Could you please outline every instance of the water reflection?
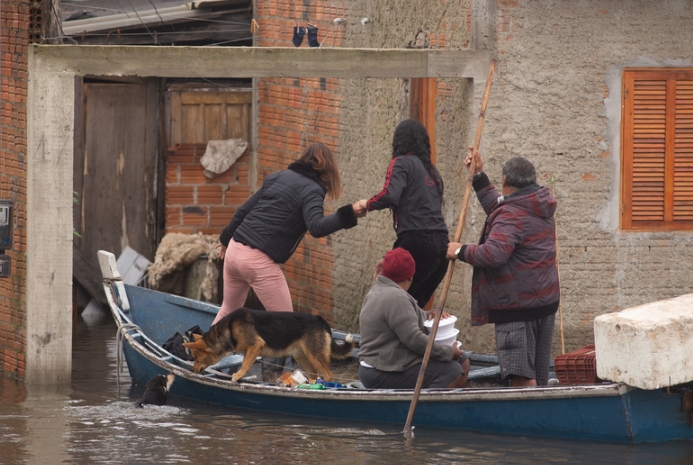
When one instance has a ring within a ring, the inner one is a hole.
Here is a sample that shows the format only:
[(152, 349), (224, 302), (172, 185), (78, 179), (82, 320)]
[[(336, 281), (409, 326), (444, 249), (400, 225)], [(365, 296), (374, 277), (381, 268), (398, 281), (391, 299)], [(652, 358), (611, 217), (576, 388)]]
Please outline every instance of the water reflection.
[(173, 397), (166, 406), (135, 408), (134, 403), (142, 393), (130, 390), (127, 373), (122, 377), (120, 393), (117, 384), (115, 326), (108, 314), (87, 315), (76, 323), (71, 390), (59, 392), (26, 390), (20, 385), (9, 380), (0, 380), (0, 464), (108, 464), (176, 463), (222, 464), (306, 463), (311, 464), (392, 464), (413, 463), (436, 464), (538, 464), (693, 464), (693, 445), (689, 443), (638, 445), (614, 444), (475, 434), (464, 432), (416, 428), (414, 440), (405, 440), (398, 425), (370, 424), (286, 416), (235, 410)]

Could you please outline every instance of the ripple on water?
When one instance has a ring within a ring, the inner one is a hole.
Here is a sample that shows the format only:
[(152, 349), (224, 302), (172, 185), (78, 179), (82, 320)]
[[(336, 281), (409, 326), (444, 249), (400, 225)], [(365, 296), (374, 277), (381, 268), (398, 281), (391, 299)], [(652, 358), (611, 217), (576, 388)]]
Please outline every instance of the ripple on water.
[[(299, 464), (372, 464), (385, 465), (407, 463), (441, 464), (462, 463), (466, 465), (507, 463), (520, 464), (603, 464), (619, 463), (646, 464), (692, 463), (693, 445), (680, 443), (636, 446), (550, 440), (512, 436), (483, 435), (450, 430), (416, 429), (414, 440), (405, 440), (401, 432), (402, 426), (363, 422), (354, 422), (252, 412), (193, 402), (172, 395), (166, 406), (134, 407), (137, 395), (131, 391), (127, 400), (121, 397), (115, 370), (115, 326), (106, 320), (107, 324), (93, 324), (87, 328), (82, 321), (77, 321), (74, 333), (72, 393), (67, 397), (28, 403), (23, 391), (11, 383), (0, 384), (0, 463), (127, 464), (157, 463), (234, 464), (264, 463)], [(125, 370), (120, 379), (120, 389), (127, 390), (129, 381)], [(46, 461), (36, 460), (42, 451)]]

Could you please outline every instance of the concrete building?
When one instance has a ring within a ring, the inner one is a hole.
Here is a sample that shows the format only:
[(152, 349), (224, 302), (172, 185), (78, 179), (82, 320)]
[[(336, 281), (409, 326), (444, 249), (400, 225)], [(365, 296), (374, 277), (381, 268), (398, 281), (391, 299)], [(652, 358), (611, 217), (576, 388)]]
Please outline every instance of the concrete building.
[[(256, 1), (254, 17), (259, 27), (254, 39), (256, 47), (292, 47), (257, 57), (255, 73), (233, 76), (234, 67), (213, 61), (228, 56), (209, 48), (175, 52), (195, 69), (172, 69), (166, 47), (115, 50), (108, 60), (66, 48), (34, 47), (28, 60), (32, 2), (13, 0), (2, 2), (2, 110), (0, 166), (0, 199), (15, 202), (11, 278), (0, 278), (0, 351), (5, 375), (33, 382), (64, 382), (69, 373), (72, 215), (71, 210), (72, 143), (74, 108), (64, 109), (65, 93), (72, 95), (75, 76), (89, 74), (173, 77), (253, 77), (255, 146), (249, 162), (251, 182), (258, 186), (267, 174), (283, 168), (311, 142), (319, 140), (335, 148), (345, 189), (344, 203), (372, 195), (381, 188), (390, 154), (391, 135), (399, 120), (413, 115), (422, 119), (435, 137), (436, 163), (446, 183), (445, 218), (452, 232), (456, 227), (465, 179), (462, 162), (476, 126), (481, 85), (491, 56), (499, 60), (486, 115), (481, 148), (491, 181), (499, 181), (502, 164), (514, 154), (534, 161), (541, 184), (554, 186), (559, 205), (557, 213), (565, 350), (569, 351), (591, 342), (593, 317), (630, 306), (691, 292), (690, 242), (692, 237), (690, 161), (693, 68), (690, 24), (693, 14), (686, 2), (651, 3), (584, 0), (579, 2), (473, 0), (413, 1)], [(372, 281), (371, 268), (396, 239), (387, 213), (375, 212), (356, 227), (319, 241), (308, 237), (285, 268), (297, 310), (322, 312), (338, 327), (356, 330), (359, 306)], [(457, 315), (465, 348), (480, 352), (493, 351), (491, 327), (469, 327), (470, 269), (458, 263), (445, 310)], [(397, 68), (384, 53), (379, 67), (373, 49), (428, 49), (425, 56), (460, 51), (458, 63), (427, 65), (425, 72), (416, 72), (404, 54)], [(293, 26), (317, 25), (320, 50), (294, 50)], [(462, 241), (476, 242), (485, 216), (473, 198)], [(560, 328), (557, 324), (553, 353), (560, 353)], [(46, 184), (67, 195), (50, 196)]]

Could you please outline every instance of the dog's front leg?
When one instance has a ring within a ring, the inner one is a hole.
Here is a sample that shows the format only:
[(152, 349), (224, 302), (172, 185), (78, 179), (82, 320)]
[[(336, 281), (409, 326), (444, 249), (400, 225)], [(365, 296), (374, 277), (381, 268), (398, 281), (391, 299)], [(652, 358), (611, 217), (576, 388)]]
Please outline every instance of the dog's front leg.
[(253, 344), (248, 346), (242, 363), (240, 368), (232, 377), (232, 381), (236, 382), (244, 376), (252, 366), (264, 347), (264, 341), (258, 341)]

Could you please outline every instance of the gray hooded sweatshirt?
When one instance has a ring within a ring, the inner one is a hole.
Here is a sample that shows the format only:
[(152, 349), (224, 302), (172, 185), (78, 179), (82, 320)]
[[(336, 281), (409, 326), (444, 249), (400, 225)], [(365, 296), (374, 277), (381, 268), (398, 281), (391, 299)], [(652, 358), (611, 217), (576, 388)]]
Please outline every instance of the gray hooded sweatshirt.
[[(427, 315), (418, 306), (416, 300), (391, 279), (379, 275), (375, 284), (365, 297), (360, 314), (360, 347), (359, 356), (360, 360), (381, 371), (394, 372), (403, 371), (421, 362), (428, 342), (428, 331), (424, 324)], [(431, 355), (432, 359), (440, 361), (451, 361), (453, 356), (453, 347), (434, 343)]]

